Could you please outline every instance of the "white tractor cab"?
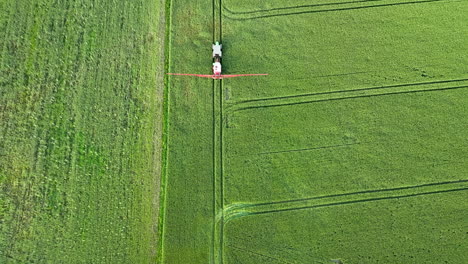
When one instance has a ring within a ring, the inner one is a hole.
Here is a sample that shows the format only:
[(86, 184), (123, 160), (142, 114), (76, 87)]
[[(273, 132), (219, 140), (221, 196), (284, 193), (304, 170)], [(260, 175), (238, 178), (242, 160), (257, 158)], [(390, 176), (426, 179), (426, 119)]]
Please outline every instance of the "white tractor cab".
[(223, 45), (218, 43), (220, 42), (216, 42), (216, 43), (212, 45), (213, 55), (214, 62), (213, 63), (213, 74), (216, 75), (221, 75), (221, 68), (222, 70), (221, 64), (222, 50), (221, 52), (222, 46)]
[(222, 44), (219, 44), (219, 42), (216, 42), (216, 43), (212, 45), (213, 53), (213, 58), (216, 58), (218, 56), (220, 58), (222, 57), (222, 53), (221, 48), (222, 50)]

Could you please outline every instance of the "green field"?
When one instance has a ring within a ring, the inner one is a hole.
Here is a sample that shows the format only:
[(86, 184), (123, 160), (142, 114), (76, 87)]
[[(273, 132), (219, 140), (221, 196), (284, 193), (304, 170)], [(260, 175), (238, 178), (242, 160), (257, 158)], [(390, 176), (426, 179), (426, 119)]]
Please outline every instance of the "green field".
[(59, 0), (55, 1), (35, 0), (14, 1), (0, 0), (0, 142), (0, 263), (155, 263), (157, 257), (159, 177), (161, 145), (161, 122), (164, 58), (161, 50), (165, 34), (163, 1), (97, 1), (85, 0), (69, 1)]
[(268, 77), (239, 78), (216, 81), (177, 76), (168, 78), (167, 153), (165, 176), (164, 228), (161, 263), (461, 263), (466, 257), (466, 202), (468, 186), (467, 146), (468, 94), (468, 26), (468, 2), (444, 0), (399, 1), (395, 0), (343, 1), (240, 1), (227, 0), (208, 3), (201, 1), (171, 1), (170, 52), (168, 72), (209, 74), (211, 41), (221, 41), (223, 45), (223, 65), (225, 73), (270, 73)]
[[(352, 1), (314, 0), (279, 1), (222, 0), (94, 1), (90, 0), (14, 1), (0, 0), (0, 195), (0, 263), (159, 263), (164, 264), (355, 263), (462, 263), (468, 258), (466, 233), (468, 176), (468, 0), (361, 0)], [(223, 43), (223, 74), (270, 73), (264, 76), (219, 80), (163, 75), (168, 72), (209, 74), (212, 60), (211, 44), (216, 41)]]
[[(167, 78), (168, 85), (165, 134), (167, 135), (167, 153), (164, 165), (166, 177), (163, 183), (165, 192), (163, 213), (164, 217), (161, 250), (161, 254), (158, 263), (208, 263), (213, 249), (213, 185), (214, 176), (213, 161), (214, 157), (213, 150), (214, 137), (213, 124), (213, 80), (207, 79), (173, 78)], [(167, 67), (169, 72), (205, 72), (209, 66), (211, 53), (206, 47), (211, 47), (212, 37), (212, 2), (184, 0), (168, 6), (171, 17), (168, 46), (170, 53)]]

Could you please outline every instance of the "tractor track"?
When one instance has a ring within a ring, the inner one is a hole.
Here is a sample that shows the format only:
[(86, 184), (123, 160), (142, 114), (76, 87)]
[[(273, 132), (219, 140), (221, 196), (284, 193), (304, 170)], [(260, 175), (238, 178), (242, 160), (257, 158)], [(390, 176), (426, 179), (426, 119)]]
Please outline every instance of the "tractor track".
[[(220, 122), (219, 126), (220, 132), (219, 139), (219, 143), (220, 163), (219, 161), (220, 171), (219, 175), (220, 183), (221, 214), (220, 225), (220, 234), (221, 232), (219, 244), (220, 256), (220, 264), (224, 263), (224, 218), (224, 210), (225, 206), (224, 199), (224, 164), (223, 153), (224, 149), (223, 138), (224, 138), (223, 133), (224, 122), (223, 107), (223, 81), (222, 78), (219, 82), (219, 118)], [(222, 0), (217, 0), (219, 1), (218, 5), (219, 19), (219, 39), (222, 44), (223, 40), (222, 11)]]
[[(414, 86), (426, 85), (439, 84), (455, 82), (461, 82), (468, 81), (468, 78), (464, 79), (454, 79), (437, 81), (427, 82), (409, 83), (405, 84), (389, 85), (372, 87), (355, 89), (349, 90), (341, 90), (322, 92), (308, 93), (304, 94), (294, 95), (275, 97), (263, 98), (244, 100), (237, 102), (235, 105), (243, 104), (253, 102), (257, 102), (277, 100), (284, 99), (297, 98), (313, 96), (319, 95), (323, 95), (343, 93), (359, 92), (366, 91), (386, 89), (403, 87)], [(343, 75), (345, 74), (340, 74)]]
[(297, 105), (308, 104), (313, 103), (328, 102), (345, 100), (356, 99), (376, 97), (383, 96), (400, 95), (405, 94), (413, 94), (420, 93), (433, 92), (451, 90), (464, 89), (468, 88), (468, 84), (463, 86), (456, 86), (443, 88), (439, 88), (420, 90), (414, 90), (395, 92), (375, 94), (361, 95), (345, 97), (330, 98), (313, 100), (304, 101), (278, 104), (262, 105), (250, 106), (238, 108), (230, 111), (241, 111), (253, 109), (258, 109), (276, 107), (292, 106)]
[(224, 236), (223, 232), (224, 206), (223, 157), (223, 113), (222, 109), (223, 105), (222, 90), (222, 80), (213, 80), (213, 156), (213, 230), (213, 263), (223, 263), (223, 244)]
[(295, 152), (312, 151), (314, 150), (327, 149), (344, 147), (362, 144), (361, 142), (356, 142), (358, 143), (353, 143), (336, 145), (324, 146), (308, 148), (298, 149), (287, 150), (277, 151), (273, 151), (258, 153), (254, 155), (264, 155), (277, 154)]
[(252, 204), (252, 206), (260, 206), (278, 204), (307, 201), (312, 200), (328, 198), (339, 197), (349, 196), (353, 195), (364, 194), (372, 193), (387, 192), (402, 190), (417, 189), (417, 188), (433, 186), (439, 186), (451, 184), (462, 183), (467, 183), (468, 179), (463, 179), (465, 180), (449, 181), (431, 183), (416, 185), (399, 187), (380, 189), (376, 189), (361, 191), (347, 193), (327, 195), (320, 196), (307, 198), (296, 199), (279, 201), (275, 202), (271, 202)]
[(255, 215), (273, 213), (299, 210), (317, 208), (335, 206), (351, 204), (359, 203), (376, 201), (394, 199), (406, 198), (426, 195), (437, 194), (452, 192), (460, 191), (464, 191), (468, 190), (468, 186), (463, 188), (459, 188), (444, 190), (427, 192), (411, 194), (406, 195), (392, 196), (364, 199), (348, 201), (338, 202), (333, 203), (323, 204), (308, 206), (281, 209), (265, 211), (254, 212), (249, 215)]
[(169, 72), (171, 64), (171, 39), (172, 17), (172, 0), (168, 0), (164, 2), (164, 24), (165, 30), (163, 55), (164, 57), (164, 70), (163, 85), (164, 83), (163, 93), (162, 120), (163, 118), (161, 145), (162, 145), (161, 158), (161, 172), (159, 201), (160, 205), (158, 224), (158, 236), (159, 240), (157, 246), (159, 254), (156, 255), (156, 263), (162, 263), (164, 259), (163, 250), (164, 250), (165, 222), (167, 199), (167, 190), (168, 166), (169, 163), (168, 158), (169, 149), (168, 145), (169, 141), (169, 128), (170, 126), (169, 121), (170, 105), (169, 107), (170, 99), (170, 77), (165, 73)]
[(223, 128), (224, 124), (223, 109), (223, 80), (220, 80), (219, 85), (219, 121), (220, 119), (219, 130), (220, 128), (219, 137), (219, 166), (220, 194), (221, 211), (220, 232), (221, 232), (219, 244), (220, 244), (220, 256), (221, 260), (220, 263), (223, 263), (223, 256), (224, 234), (224, 206), (225, 208), (224, 201), (224, 174), (223, 169), (224, 171), (223, 164)]
[(223, 33), (222, 35), (222, 7), (223, 7), (222, 0), (218, 0), (219, 2), (218, 8), (220, 9), (218, 9), (219, 15), (219, 39), (222, 44), (223, 39), (222, 38)]
[[(213, 215), (212, 222), (212, 235), (211, 233), (212, 246), (210, 254), (210, 263), (213, 264), (217, 263), (216, 260), (215, 250), (216, 248), (216, 228), (217, 230), (216, 224), (217, 220), (216, 219), (217, 214), (216, 197), (216, 188), (217, 190), (216, 181), (216, 148), (215, 150), (216, 142), (216, 129), (215, 94), (215, 80), (212, 80), (212, 143), (213, 147), (212, 158), (213, 169), (212, 182), (212, 217)], [(212, 0), (212, 43), (216, 42), (215, 41), (216, 33), (215, 24), (216, 26), (215, 15), (215, 4), (216, 0)]]
[[(211, 263), (218, 264), (224, 263), (223, 258), (224, 232), (224, 192), (223, 159), (223, 90), (223, 80), (213, 80), (212, 84), (213, 92), (213, 100), (212, 104), (213, 118), (213, 196), (213, 226)], [(213, 27), (213, 36), (212, 43), (218, 41), (222, 43), (222, 0), (212, 0), (212, 5), (213, 9), (212, 13), (213, 17), (212, 23)]]
[[(231, 20), (248, 20), (268, 18), (274, 17), (287, 16), (305, 14), (319, 13), (332, 12), (344, 11), (355, 10), (366, 9), (370, 8), (387, 7), (405, 5), (419, 4), (435, 2), (440, 2), (442, 1), (447, 2), (450, 0), (422, 0), (424, 1), (419, 1), (401, 2), (385, 4), (375, 5), (361, 6), (341, 8), (328, 9), (324, 10), (310, 10), (294, 12), (264, 15), (245, 17), (239, 16), (235, 16), (233, 12), (231, 15), (223, 15), (227, 18)], [(263, 10), (259, 10), (260, 12)]]
[[(254, 215), (274, 213), (335, 206), (376, 201), (405, 198), (444, 193), (468, 190), (467, 183), (468, 179), (461, 179), (463, 180), (447, 181), (430, 183), (408, 186), (390, 188), (366, 190), (347, 193), (336, 194), (279, 201), (250, 204), (247, 203), (231, 205), (225, 209), (225, 221), (228, 222), (241, 217)], [(382, 193), (387, 193), (387, 195), (379, 195)], [(441, 187), (447, 187), (442, 190)], [(342, 200), (339, 198), (345, 198)], [(391, 194), (398, 193), (395, 195)]]
[[(215, 108), (216, 97), (215, 99), (216, 89), (215, 80), (212, 80), (212, 143), (213, 147), (212, 158), (213, 169), (212, 182), (212, 201), (213, 199), (212, 208), (212, 216), (213, 214), (212, 223), (212, 246), (210, 254), (210, 263), (213, 264), (217, 263), (216, 259), (216, 255), (217, 233), (217, 215), (218, 213), (216, 199), (217, 201), (217, 196), (216, 189), (217, 191), (216, 158), (216, 106)], [(216, 18), (215, 13), (216, 0), (212, 0), (212, 43), (216, 42)]]
[(213, 191), (212, 196), (213, 202), (212, 207), (213, 213), (212, 211), (213, 216), (212, 225), (213, 225), (212, 230), (212, 242), (211, 263), (217, 263), (215, 254), (216, 244), (217, 236), (216, 238), (217, 222), (217, 202), (216, 204), (217, 196), (217, 192), (216, 194), (217, 186), (216, 163), (216, 114), (215, 99), (216, 101), (215, 93), (216, 91), (215, 80), (212, 80), (212, 139), (213, 151), (212, 155), (213, 171), (212, 187)]
[(328, 3), (318, 4), (304, 5), (285, 7), (279, 7), (275, 8), (258, 10), (250, 11), (233, 11), (224, 6), (223, 7), (223, 8), (227, 13), (236, 15), (237, 14), (250, 14), (261, 13), (265, 13), (273, 11), (284, 10), (298, 9), (315, 7), (328, 6), (338, 5), (351, 4), (357, 3), (372, 2), (385, 1), (383, 0), (359, 0), (357, 1), (338, 2)]

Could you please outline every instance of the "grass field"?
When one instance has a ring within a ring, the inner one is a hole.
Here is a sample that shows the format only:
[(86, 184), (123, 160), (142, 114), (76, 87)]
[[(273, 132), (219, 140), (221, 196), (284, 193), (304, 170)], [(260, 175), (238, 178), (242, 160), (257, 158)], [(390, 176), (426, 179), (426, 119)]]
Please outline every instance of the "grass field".
[(461, 224), (466, 220), (466, 212), (454, 201), (466, 199), (466, 194), (459, 192), (452, 192), (442, 195), (431, 195), (391, 200), (385, 200), (372, 203), (359, 203), (343, 206), (332, 206), (316, 209), (291, 211), (277, 214), (265, 214), (238, 219), (227, 225), (227, 238), (225, 243), (227, 254), (226, 263), (334, 263), (330, 260), (340, 260), (344, 263), (444, 263), (463, 262), (466, 257), (465, 249), (466, 244), (465, 231)]
[(468, 182), (467, 151), (468, 56), (465, 51), (468, 44), (467, 12), (468, 2), (444, 0), (399, 1), (395, 0), (343, 1), (241, 1), (225, 0), (208, 3), (200, 1), (172, 2), (169, 72), (209, 73), (211, 40), (223, 43), (223, 65), (225, 73), (270, 73), (268, 77), (240, 78), (217, 81), (179, 77), (168, 77), (169, 101), (165, 212), (162, 263), (458, 263), (467, 258), (465, 227)]
[[(215, 0), (107, 1), (12, 1), (0, 0), (0, 133), (0, 263), (162, 263), (166, 264), (353, 263), (461, 263), (468, 258), (466, 233), (468, 176), (468, 53), (468, 1), (451, 0), (358, 0), (354, 1), (310, 0), (285, 1)], [(212, 42), (223, 43), (223, 70), (225, 74), (270, 73), (266, 76), (217, 80), (163, 75), (167, 72), (210, 74)]]
[(0, 139), (0, 263), (155, 263), (157, 253), (158, 191), (160, 165), (163, 55), (161, 48), (164, 38), (163, 1), (94, 1), (88, 0), (66, 1), (11, 1), (1, 0), (0, 6)]

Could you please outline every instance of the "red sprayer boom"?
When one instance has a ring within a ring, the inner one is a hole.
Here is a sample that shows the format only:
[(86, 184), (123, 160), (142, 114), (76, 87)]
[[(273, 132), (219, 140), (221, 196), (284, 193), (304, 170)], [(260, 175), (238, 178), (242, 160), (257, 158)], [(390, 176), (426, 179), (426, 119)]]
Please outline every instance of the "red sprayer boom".
[(219, 44), (219, 42), (216, 42), (216, 43), (212, 45), (213, 55), (212, 75), (194, 74), (171, 73), (166, 73), (169, 75), (173, 75), (192, 76), (206, 78), (218, 79), (229, 78), (247, 76), (252, 76), (269, 75), (267, 74), (243, 74), (227, 75), (223, 75), (221, 74), (222, 70), (221, 60), (222, 56), (222, 44)]

